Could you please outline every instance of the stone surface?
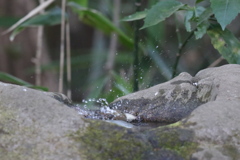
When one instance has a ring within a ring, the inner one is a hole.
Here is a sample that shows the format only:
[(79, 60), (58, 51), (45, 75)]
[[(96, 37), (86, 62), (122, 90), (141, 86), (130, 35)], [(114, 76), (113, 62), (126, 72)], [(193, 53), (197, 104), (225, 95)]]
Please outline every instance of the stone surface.
[(76, 131), (80, 128), (84, 128), (85, 125), (78, 114), (72, 109), (70, 109), (63, 104), (51, 97), (49, 93), (42, 92), (27, 88), (0, 82), (0, 150), (1, 160), (37, 160), (50, 159), (54, 160), (59, 159), (80, 159), (79, 149), (79, 144), (75, 143), (72, 139), (68, 138), (68, 135)]
[[(171, 102), (171, 98), (175, 102), (177, 98), (174, 93), (175, 88), (181, 88), (177, 97), (179, 97), (185, 102), (177, 103), (176, 108), (177, 111), (172, 114), (180, 114), (180, 117), (171, 114), (167, 114), (168, 120), (173, 121), (182, 120), (178, 122), (174, 129), (178, 128), (187, 130), (192, 132), (193, 139), (190, 141), (199, 145), (192, 155), (187, 158), (206, 159), (240, 159), (240, 120), (239, 116), (240, 112), (240, 65), (235, 65), (231, 64), (215, 68), (211, 68), (200, 71), (194, 78), (187, 74), (184, 73), (168, 82), (155, 86), (151, 88), (122, 97), (114, 101), (111, 106), (121, 110), (124, 106), (123, 110), (131, 113), (135, 115), (137, 113), (135, 105), (148, 108), (147, 112), (156, 112), (156, 109), (165, 114), (159, 114), (158, 121), (162, 121), (166, 120), (166, 113), (171, 113), (173, 105), (166, 106), (171, 109), (160, 108), (163, 107), (160, 105), (153, 109), (149, 106), (155, 104), (157, 93), (161, 90), (165, 90), (163, 96), (168, 98), (167, 103)], [(190, 93), (196, 93), (195, 96), (197, 99), (201, 99), (200, 103), (196, 103), (196, 105), (191, 106), (189, 110), (185, 108), (190, 106), (182, 105), (187, 101), (191, 105), (191, 101), (195, 101), (192, 97), (188, 100), (184, 100), (185, 97), (182, 95), (186, 90)], [(159, 132), (159, 128), (154, 131), (151, 132)], [(141, 114), (146, 111), (140, 110)], [(190, 81), (190, 83), (185, 83), (185, 81)], [(186, 112), (182, 111), (183, 107)], [(162, 99), (161, 94), (159, 99)]]
[(185, 117), (189, 114), (196, 108), (202, 104), (210, 101), (215, 100), (215, 93), (213, 88), (212, 90), (213, 85), (212, 81), (202, 81), (200, 77), (193, 77), (187, 73), (181, 73), (179, 76), (165, 83), (160, 84), (152, 87), (148, 89), (144, 90), (121, 97), (117, 99), (112, 103), (110, 104), (110, 108), (114, 109), (119, 110), (125, 113), (129, 113), (137, 117), (136, 121), (153, 122), (161, 122), (172, 123), (180, 120)]
[[(125, 96), (118, 99), (111, 104), (112, 109), (116, 109), (120, 113), (128, 112), (128, 114), (136, 114), (137, 117), (141, 111), (142, 107), (146, 107), (142, 113), (142, 118), (149, 113), (150, 118), (153, 114), (152, 110), (157, 113), (155, 117), (159, 114), (158, 122), (169, 120), (175, 122), (168, 125), (152, 128), (138, 127), (125, 122), (127, 127), (123, 127), (114, 123), (114, 121), (107, 122), (100, 120), (84, 119), (72, 106), (69, 100), (62, 95), (38, 91), (27, 88), (0, 82), (0, 150), (1, 160), (22, 160), (65, 159), (82, 160), (86, 159), (103, 160), (107, 159), (120, 160), (136, 159), (149, 160), (182, 160), (187, 159), (202, 160), (206, 159), (217, 160), (222, 159), (231, 160), (240, 159), (240, 65), (226, 65), (221, 67), (205, 69), (201, 71), (194, 77), (184, 73), (170, 81), (153, 87), (149, 89)], [(125, 107), (116, 104), (127, 99), (128, 103), (122, 103)], [(154, 107), (148, 107), (151, 103), (156, 104)], [(176, 106), (176, 112), (170, 108)], [(158, 101), (158, 96), (164, 102)], [(152, 120), (147, 117), (142, 120)], [(160, 108), (157, 112), (155, 108)]]
[(202, 150), (200, 150), (192, 155), (200, 159), (208, 159), (210, 156), (212, 160), (225, 159), (240, 159), (240, 120), (239, 116), (240, 112), (240, 65), (226, 65), (221, 67), (216, 68), (212, 68), (200, 71), (196, 76), (201, 79), (199, 83), (212, 83), (212, 92), (215, 98), (215, 100), (202, 105), (192, 112), (190, 116), (184, 120), (187, 125), (186, 127), (194, 131), (195, 135), (195, 141), (199, 143)]

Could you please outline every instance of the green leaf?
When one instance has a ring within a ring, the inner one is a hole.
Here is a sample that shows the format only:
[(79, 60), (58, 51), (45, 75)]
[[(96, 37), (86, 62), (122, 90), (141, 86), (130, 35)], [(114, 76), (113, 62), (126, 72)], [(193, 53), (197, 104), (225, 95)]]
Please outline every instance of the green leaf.
[(0, 81), (2, 81), (15, 84), (28, 87), (31, 88), (37, 89), (39, 90), (48, 91), (48, 89), (44, 87), (40, 86), (35, 86), (31, 84), (16, 77), (6, 73), (0, 72)]
[[(61, 8), (57, 7), (54, 8), (48, 11), (43, 14), (41, 14), (30, 19), (26, 21), (20, 25), (18, 26), (21, 27), (38, 26), (42, 25), (49, 26), (56, 25), (61, 23)], [(65, 15), (66, 17), (67, 19), (67, 15)]]
[(205, 8), (201, 6), (197, 6), (196, 8), (195, 6), (194, 14), (195, 12), (195, 17), (199, 17), (206, 9)]
[[(10, 40), (13, 41), (16, 35), (17, 35), (27, 27), (38, 26), (44, 25), (47, 26), (56, 25), (61, 23), (61, 9), (58, 7), (56, 7), (52, 9), (44, 13), (45, 14), (38, 15), (34, 17), (29, 19), (21, 24), (15, 29), (14, 30), (10, 36)], [(67, 19), (67, 14), (66, 17)]]
[[(77, 4), (82, 7), (86, 7), (87, 9), (88, 5), (88, 0), (69, 0), (69, 2), (73, 2)], [(84, 15), (84, 13), (79, 13), (79, 15), (78, 13), (79, 17), (83, 17)]]
[(83, 7), (87, 7), (88, 5), (88, 0), (69, 0), (69, 2), (73, 2), (77, 3), (77, 4), (82, 6)]
[(200, 3), (201, 2), (205, 0), (197, 0), (196, 3)]
[[(133, 42), (131, 38), (126, 35), (118, 28), (105, 16), (100, 12), (96, 10), (83, 7), (73, 2), (69, 2), (68, 4), (73, 10), (75, 12), (78, 14), (80, 19), (85, 23), (91, 26), (99, 29), (105, 33), (108, 34), (115, 32), (118, 36), (121, 43), (130, 48), (133, 48)], [(84, 16), (81, 16), (82, 15)]]
[(14, 30), (15, 29), (24, 22), (38, 14), (42, 11), (47, 7), (51, 5), (55, 0), (48, 0), (46, 1), (45, 1), (38, 6), (32, 10), (25, 16), (23, 17), (9, 28), (5, 31), (2, 33), (4, 34), (8, 33)]
[(122, 21), (132, 21), (139, 20), (145, 18), (147, 14), (147, 10), (145, 10), (143, 11), (134, 13), (134, 14), (128, 16), (123, 18)]
[(11, 26), (19, 20), (20, 18), (8, 16), (1, 16), (0, 19), (0, 27), (10, 27)]
[(207, 32), (207, 30), (210, 24), (207, 22), (203, 23), (201, 23), (201, 24), (197, 26), (197, 31), (194, 32), (196, 40), (197, 39), (201, 39)]
[(218, 50), (221, 55), (230, 63), (233, 63), (240, 64), (240, 43), (238, 39), (228, 30), (226, 28), (224, 31), (220, 28), (219, 24), (218, 26), (214, 26), (210, 29), (208, 30), (207, 34), (210, 36), (212, 44), (213, 44), (214, 48)]
[[(195, 30), (194, 32), (196, 39), (199, 39), (203, 37), (203, 36), (206, 32), (209, 26), (209, 22), (207, 21), (209, 17), (213, 14), (211, 8), (204, 9), (206, 8), (200, 6), (193, 9), (194, 10), (189, 10), (187, 13), (185, 17), (185, 27), (188, 32), (192, 32), (190, 31)], [(193, 25), (194, 27), (191, 26)], [(193, 28), (195, 29), (192, 29)]]
[(194, 14), (194, 11), (190, 10), (191, 11), (187, 11), (186, 14), (184, 21), (185, 26), (186, 30), (186, 31), (191, 32), (192, 31), (191, 26), (191, 22), (189, 21), (193, 18)]
[(146, 18), (145, 18), (143, 27), (139, 29), (143, 29), (157, 24), (162, 21), (163, 21), (168, 17), (170, 16), (183, 6), (185, 5), (177, 1), (173, 0), (164, 0), (159, 2), (150, 9), (147, 14)]
[(231, 23), (231, 22), (237, 15), (240, 11), (240, 0), (210, 0), (211, 2), (211, 8), (213, 9), (213, 13), (214, 13), (217, 20), (220, 24), (222, 28), (223, 31), (227, 25)]
[(198, 20), (197, 25), (199, 25), (204, 21), (208, 20), (208, 19), (213, 13), (212, 14), (212, 10), (210, 7), (208, 8), (200, 15), (199, 16)]
[(11, 40), (9, 41), (13, 41), (15, 39), (15, 35), (16, 37), (20, 32), (24, 30), (24, 28), (22, 27), (18, 27), (14, 30), (13, 31), (11, 34), (9, 39)]
[(200, 39), (206, 34), (207, 30), (208, 29), (210, 24), (209, 23), (208, 21), (207, 21), (209, 17), (213, 14), (212, 11), (213, 10), (209, 7), (210, 8), (205, 9), (199, 16), (197, 20), (197, 28), (195, 29), (198, 29), (194, 32), (195, 36), (196, 39)]
[(0, 72), (0, 80), (3, 81), (16, 84), (19, 85), (31, 85), (31, 84), (18, 78), (6, 73)]

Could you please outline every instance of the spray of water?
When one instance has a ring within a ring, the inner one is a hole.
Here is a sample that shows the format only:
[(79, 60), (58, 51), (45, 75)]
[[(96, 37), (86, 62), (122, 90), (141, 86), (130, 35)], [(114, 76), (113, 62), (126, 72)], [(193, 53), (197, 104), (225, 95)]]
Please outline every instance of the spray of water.
[[(97, 99), (93, 98), (89, 99), (86, 99), (82, 100), (82, 105), (77, 105), (76, 108), (79, 114), (82, 115), (87, 118), (94, 119), (111, 120), (116, 118), (119, 119), (119, 117), (123, 117), (122, 113), (116, 110), (110, 109), (108, 105), (109, 105), (106, 99), (102, 98)], [(92, 105), (96, 106), (94, 107), (90, 107), (95, 109), (89, 109), (89, 104)]]

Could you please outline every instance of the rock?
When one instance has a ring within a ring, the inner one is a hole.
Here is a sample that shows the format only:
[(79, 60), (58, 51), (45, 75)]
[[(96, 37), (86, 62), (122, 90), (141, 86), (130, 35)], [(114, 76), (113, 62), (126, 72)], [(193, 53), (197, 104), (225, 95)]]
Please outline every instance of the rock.
[[(122, 97), (114, 101), (111, 105), (119, 109), (123, 108), (133, 114), (136, 113), (133, 106), (138, 105), (137, 102), (145, 102), (140, 104), (141, 107), (145, 107), (151, 109), (151, 103), (155, 104), (155, 93), (160, 90), (165, 90), (163, 97), (168, 97), (170, 103), (172, 98), (175, 98), (174, 94), (174, 88), (183, 83), (178, 84), (176, 82), (196, 80), (192, 84), (196, 85), (195, 97), (200, 98), (200, 103), (198, 103), (185, 112), (180, 112), (181, 113), (179, 119), (184, 118), (175, 124), (157, 128), (148, 132), (148, 137), (153, 147), (164, 149), (166, 148), (174, 152), (169, 154), (168, 158), (175, 159), (170, 157), (176, 153), (180, 153), (180, 157), (186, 159), (210, 159), (214, 160), (223, 159), (240, 159), (240, 108), (240, 65), (235, 65), (231, 64), (215, 68), (211, 68), (200, 71), (196, 76), (192, 78), (187, 74), (184, 73), (172, 80), (163, 84), (158, 85), (151, 88)], [(181, 88), (179, 97), (184, 98), (182, 95), (186, 90), (191, 93), (193, 86), (184, 84)], [(163, 106), (159, 105), (162, 111), (167, 112), (169, 121), (173, 121), (178, 120), (174, 117), (171, 117), (171, 109), (167, 110), (161, 108)], [(183, 107), (182, 103), (177, 103), (181, 105), (175, 105), (181, 109)], [(161, 121), (166, 119), (163, 114), (164, 118), (160, 117), (157, 119)], [(184, 101), (191, 104), (192, 99), (190, 97), (189, 101)], [(167, 95), (166, 92), (171, 94), (170, 99)], [(172, 114), (179, 114), (178, 111)], [(177, 86), (170, 85), (175, 83)], [(152, 112), (156, 112), (154, 108)], [(167, 146), (163, 146), (165, 142)]]
[(0, 150), (1, 160), (40, 160), (47, 159), (51, 160), (62, 159), (80, 159), (79, 149), (79, 144), (74, 142), (73, 140), (68, 137), (69, 134), (74, 133), (80, 128), (84, 128), (85, 125), (81, 118), (77, 113), (77, 112), (51, 97), (52, 94), (14, 85), (3, 83), (0, 82)]
[[(117, 108), (119, 112), (136, 115), (144, 121), (160, 122), (168, 120), (171, 124), (153, 128), (135, 127), (127, 122), (117, 121), (112, 121), (108, 122), (100, 120), (84, 119), (73, 107), (69, 100), (63, 95), (38, 91), (27, 88), (0, 82), (0, 150), (1, 160), (29, 160), (56, 159), (93, 160), (116, 159), (126, 160), (130, 159), (149, 160), (195, 160), (210, 159), (215, 160), (224, 159), (228, 160), (240, 159), (240, 121), (239, 117), (240, 113), (240, 65), (226, 65), (221, 67), (205, 69), (201, 71), (194, 77), (184, 73), (170, 81), (153, 87), (149, 89), (125, 96), (118, 99), (111, 104), (112, 109)], [(124, 107), (117, 105), (121, 100)], [(154, 112), (156, 112), (160, 115), (159, 119)], [(156, 97), (160, 98), (163, 102), (159, 101)], [(154, 108), (148, 104), (153, 103)], [(175, 107), (176, 112), (170, 107)], [(148, 113), (151, 119), (147, 117)], [(143, 112), (140, 111), (144, 108)]]
[(203, 104), (207, 102), (215, 99), (215, 94), (213, 88), (212, 90), (213, 85), (211, 81), (202, 83), (201, 77), (193, 77), (187, 73), (181, 73), (179, 76), (165, 83), (160, 84), (144, 90), (121, 97), (117, 99), (112, 103), (110, 104), (110, 108), (115, 109), (121, 111), (125, 113), (129, 113), (137, 117), (136, 121), (145, 122), (159, 122), (172, 123), (180, 120), (184, 117), (191, 113), (194, 109)]
[(211, 158), (212, 160), (223, 159), (240, 159), (240, 121), (239, 117), (240, 111), (240, 65), (230, 65), (226, 65), (221, 67), (215, 68), (206, 69), (199, 72), (196, 76), (201, 79), (199, 83), (212, 83), (212, 94), (215, 96), (214, 100), (200, 106), (195, 110), (186, 118), (182, 120), (184, 127), (194, 131), (195, 136), (194, 141), (198, 143), (201, 150), (196, 151), (192, 156), (201, 159), (207, 159)]

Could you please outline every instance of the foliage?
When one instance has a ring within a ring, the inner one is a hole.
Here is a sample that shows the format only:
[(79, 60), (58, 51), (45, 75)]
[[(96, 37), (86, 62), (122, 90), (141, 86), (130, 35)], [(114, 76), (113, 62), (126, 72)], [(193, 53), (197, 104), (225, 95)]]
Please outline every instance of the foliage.
[[(61, 23), (61, 8), (57, 7), (53, 7), (55, 8), (52, 8), (48, 11), (43, 14), (39, 15), (36, 16), (27, 20), (16, 27), (12, 33), (10, 37), (10, 40), (14, 40), (15, 36), (17, 35), (26, 28), (29, 27), (39, 26), (43, 25), (48, 26), (56, 25)], [(67, 19), (67, 14), (66, 17)]]
[[(132, 86), (133, 84), (133, 77), (132, 69), (134, 56), (132, 55), (134, 44), (134, 27), (131, 26), (131, 21), (144, 22), (139, 32), (139, 46), (140, 50), (138, 70), (140, 71), (138, 78), (141, 90), (154, 84), (162, 82), (171, 78), (173, 70), (177, 69), (179, 57), (172, 68), (172, 61), (162, 56), (164, 49), (164, 41), (166, 41), (165, 35), (168, 28), (165, 28), (165, 23), (168, 18), (174, 15), (181, 13), (185, 13), (183, 24), (186, 31), (190, 33), (184, 42), (181, 38), (181, 33), (176, 31), (178, 42), (178, 48), (174, 50), (173, 54), (168, 54), (174, 58), (179, 55), (174, 54), (178, 52), (180, 57), (186, 44), (191, 43), (190, 39), (193, 35), (197, 40), (201, 39), (205, 35), (209, 36), (212, 44), (225, 59), (230, 63), (240, 63), (240, 44), (238, 39), (226, 27), (237, 15), (240, 11), (240, 2), (233, 0), (210, 0), (209, 5), (202, 5), (208, 0), (196, 0), (194, 6), (187, 5), (182, 3), (177, 0), (146, 1), (149, 6), (138, 12), (135, 12), (131, 15), (125, 16), (121, 22), (121, 27), (118, 27), (111, 21), (112, 13), (106, 13), (96, 7), (102, 2), (96, 1), (95, 8), (90, 5), (94, 1), (82, 0), (67, 0), (67, 7), (69, 12), (65, 15), (66, 21), (70, 21), (72, 13), (76, 14), (81, 22), (99, 30), (107, 36), (115, 33), (118, 37), (120, 43), (115, 62), (115, 68), (109, 72), (110, 74), (105, 73), (104, 67), (107, 56), (108, 49), (104, 48), (100, 52), (98, 47), (93, 46), (93, 49), (80, 51), (74, 51), (71, 64), (73, 68), (73, 72), (77, 74), (73, 83), (82, 85), (84, 92), (88, 92), (85, 98), (96, 98), (103, 97), (111, 101), (120, 96), (133, 92)], [(38, 26), (49, 26), (61, 24), (61, 9), (55, 4), (50, 4), (54, 0), (46, 0), (49, 4), (44, 6), (40, 5), (28, 13), (36, 13), (31, 16), (26, 16), (20, 19), (11, 19), (12, 23), (17, 22), (7, 31), (13, 31), (9, 39), (13, 39), (26, 28)], [(98, 63), (97, 70), (100, 74), (94, 79), (87, 77), (86, 74), (94, 63)], [(30, 86), (31, 85), (20, 81), (8, 75), (0, 74), (1, 80), (7, 81), (13, 83)], [(42, 67), (42, 70), (59, 70), (59, 62), (54, 61), (51, 63)], [(179, 23), (176, 19), (176, 30), (179, 30)], [(41, 8), (45, 9), (44, 13), (39, 15)], [(110, 88), (106, 89), (108, 84), (112, 84)], [(103, 42), (108, 44), (109, 38)], [(101, 40), (97, 45), (103, 45)], [(111, 6), (110, 10), (112, 11), (115, 7)], [(129, 2), (123, 2), (130, 6)], [(112, 0), (107, 2), (112, 4)], [(176, 44), (176, 40), (171, 42)], [(0, 25), (2, 22), (0, 16)], [(103, 60), (100, 64), (101, 58)]]
[[(185, 25), (186, 31), (190, 32), (194, 32), (196, 39), (200, 39), (207, 33), (212, 40), (213, 45), (226, 60), (230, 63), (240, 63), (240, 43), (235, 36), (226, 29), (226, 27), (237, 15), (240, 11), (240, 1), (232, 0), (224, 1), (226, 0), (211, 0), (211, 5), (207, 7), (199, 6), (199, 3), (204, 0), (197, 0), (195, 6), (193, 7), (181, 3), (176, 0), (162, 0), (156, 4), (150, 9), (144, 12), (144, 16), (142, 13), (135, 13), (123, 19), (123, 20), (127, 21), (131, 21), (140, 19), (144, 18), (144, 24), (141, 29), (153, 26), (163, 21), (170, 16), (178, 11), (183, 10), (186, 12), (185, 19)], [(219, 23), (222, 29), (221, 31), (218, 26), (219, 25), (215, 25), (215, 23)]]
[(6, 73), (0, 72), (0, 81), (7, 81), (5, 82), (13, 83), (19, 85), (25, 86), (31, 88), (37, 89), (39, 90), (48, 91), (48, 89), (44, 87), (40, 86), (35, 86), (31, 84), (16, 77)]
[(216, 25), (218, 26), (214, 26), (214, 28), (209, 28), (208, 33), (208, 34), (210, 37), (213, 45), (227, 61), (233, 63), (240, 64), (240, 45), (239, 41), (228, 29), (222, 30), (221, 30), (220, 26)]
[(109, 35), (110, 33), (114, 32), (118, 35), (121, 42), (128, 47), (132, 48), (133, 46), (133, 42), (130, 37), (129, 37), (122, 32), (119, 28), (115, 27), (113, 23), (106, 17), (100, 12), (99, 12), (96, 10), (87, 8), (82, 6), (78, 4), (73, 2), (69, 2), (68, 4), (72, 9), (75, 12), (79, 15), (80, 20), (89, 25), (101, 30), (105, 33)]
[[(89, 25), (99, 29), (103, 31), (104, 33), (109, 34), (113, 32), (114, 32), (118, 35), (121, 42), (128, 47), (132, 48), (133, 46), (133, 41), (118, 28), (105, 16), (101, 13), (96, 10), (87, 8), (83, 5), (86, 5), (86, 2), (85, 2), (81, 0), (75, 2), (73, 1), (68, 3), (68, 6), (75, 12), (79, 15), (79, 19), (85, 23)], [(51, 8), (48, 10), (43, 14), (30, 17), (25, 19), (25, 18), (20, 19), (16, 24), (17, 24), (14, 28), (11, 36), (10, 37), (11, 40), (14, 40), (15, 36), (21, 32), (23, 30), (28, 27), (39, 26), (43, 26), (41, 25), (47, 26), (56, 25), (61, 23), (61, 9), (58, 7), (53, 7), (55, 8)], [(66, 19), (68, 18), (66, 14)], [(22, 23), (17, 23), (20, 22)]]
[(168, 17), (174, 13), (178, 10), (183, 6), (183, 4), (177, 1), (173, 0), (164, 0), (166, 1), (161, 1), (152, 7), (148, 12), (145, 19), (144, 20), (144, 26), (140, 29), (143, 29), (157, 24), (162, 21), (163, 21)]
[(140, 11), (126, 17), (121, 20), (123, 21), (130, 21), (139, 20), (145, 18), (147, 13), (147, 10), (143, 10), (145, 11)]
[(211, 7), (213, 10), (213, 12), (217, 20), (220, 24), (222, 28), (223, 31), (227, 25), (231, 23), (231, 22), (237, 15), (240, 11), (240, 1), (236, 0), (210, 0), (211, 2)]

